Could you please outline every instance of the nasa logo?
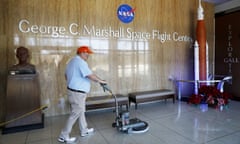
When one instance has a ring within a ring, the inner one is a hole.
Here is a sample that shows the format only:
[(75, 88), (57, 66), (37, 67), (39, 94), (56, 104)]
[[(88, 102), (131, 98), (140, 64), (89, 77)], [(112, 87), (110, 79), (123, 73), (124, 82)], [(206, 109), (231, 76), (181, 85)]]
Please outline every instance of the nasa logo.
[(121, 4), (123, 5), (120, 5), (117, 11), (117, 15), (120, 21), (122, 21), (124, 23), (129, 23), (133, 21), (134, 17), (134, 13), (135, 9), (132, 9), (129, 5), (125, 4)]

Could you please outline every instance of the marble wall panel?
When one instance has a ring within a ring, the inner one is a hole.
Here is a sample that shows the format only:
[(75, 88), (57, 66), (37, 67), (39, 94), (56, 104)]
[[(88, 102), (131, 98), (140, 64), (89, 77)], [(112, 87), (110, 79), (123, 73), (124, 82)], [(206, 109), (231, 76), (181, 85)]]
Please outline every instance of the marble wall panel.
[[(198, 1), (188, 0), (181, 1), (177, 0), (119, 0), (115, 1), (111, 0), (28, 0), (21, 1), (17, 0), (2, 0), (0, 3), (0, 55), (5, 59), (0, 61), (1, 87), (0, 101), (1, 105), (0, 116), (4, 115), (4, 107), (6, 79), (9, 67), (17, 62), (15, 55), (15, 49), (20, 46), (24, 46), (30, 49), (31, 55), (31, 63), (35, 65), (39, 74), (41, 86), (41, 104), (50, 104), (50, 106), (46, 111), (46, 115), (49, 116), (68, 113), (69, 109), (66, 93), (66, 85), (64, 77), (64, 72), (66, 64), (71, 57), (75, 55), (77, 47), (84, 45), (89, 45), (95, 53), (88, 60), (90, 66), (94, 72), (107, 81), (115, 93), (127, 94), (128, 92), (164, 88), (174, 89), (174, 85), (168, 78), (173, 77), (179, 79), (193, 79), (193, 54), (192, 41), (187, 41), (177, 40), (178, 36), (187, 36), (194, 40), (197, 14)], [(213, 5), (206, 3), (202, 3), (205, 10), (207, 33), (207, 37), (209, 44), (210, 65), (213, 63), (214, 27), (214, 9)], [(120, 21), (117, 16), (117, 9), (122, 4), (127, 4), (134, 8), (134, 20), (127, 24)], [(93, 83), (89, 96), (97, 96), (106, 95), (98, 84)], [(109, 34), (104, 36), (96, 32), (97, 30), (114, 31), (112, 35)], [(58, 33), (51, 32), (52, 27), (58, 27)], [(145, 34), (149, 34), (150, 38), (144, 39)], [(130, 37), (130, 32), (136, 35)], [(116, 34), (119, 32), (123, 31), (124, 34)], [(158, 31), (162, 36), (157, 36)]]

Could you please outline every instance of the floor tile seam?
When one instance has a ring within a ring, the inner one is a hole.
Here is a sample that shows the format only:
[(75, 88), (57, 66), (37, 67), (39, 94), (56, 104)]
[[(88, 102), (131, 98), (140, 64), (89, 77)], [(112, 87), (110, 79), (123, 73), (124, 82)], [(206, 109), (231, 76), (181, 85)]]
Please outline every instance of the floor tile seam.
[[(161, 123), (157, 122), (157, 120), (153, 120), (156, 124), (160, 125), (170, 130), (171, 131), (172, 131), (187, 139), (192, 141), (198, 143), (198, 142), (187, 137), (176, 131), (175, 130), (175, 129), (170, 128), (165, 125)], [(216, 137), (218, 138), (213, 138), (212, 140), (206, 141), (208, 142), (219, 139), (220, 138), (234, 134), (238, 132), (240, 132), (240, 130), (238, 130), (224, 135), (222, 136)], [(204, 143), (206, 142), (202, 143), (202, 144), (206, 144)]]
[[(110, 144), (107, 140), (107, 139), (103, 134), (102, 136), (102, 132), (99, 131), (100, 134), (108, 144)], [(150, 133), (150, 135), (162, 141), (165, 141), (161, 139), (159, 139), (159, 138), (155, 136)], [(139, 141), (137, 141), (131, 137), (130, 137), (133, 141), (137, 143)], [(109, 128), (105, 128), (107, 129), (102, 129), (101, 131), (108, 129), (111, 129)], [(122, 134), (126, 134), (123, 132), (119, 133)], [(119, 131), (116, 129), (115, 127), (116, 131)]]
[(31, 131), (27, 131), (24, 143), (28, 144), (27, 143), (28, 138), (29, 136), (29, 132)]
[[(158, 122), (159, 118), (158, 120), (156, 119), (149, 119), (152, 121), (156, 124), (164, 127), (171, 131), (173, 131), (178, 134), (180, 134), (178, 132), (173, 129), (170, 128), (165, 125), (166, 124), (159, 123), (159, 120)], [(180, 135), (182, 136), (181, 133)]]
[[(51, 120), (50, 124), (51, 122), (50, 126), (51, 128), (50, 129), (50, 133), (51, 137), (50, 135), (51, 139), (51, 143), (53, 144), (53, 139), (56, 139), (56, 141), (59, 136), (55, 137), (53, 135), (53, 126), (52, 128), (53, 123), (53, 119), (51, 119)], [(60, 131), (59, 134), (60, 136)]]
[[(183, 110), (182, 112), (183, 114), (193, 112), (199, 111), (195, 109), (190, 109), (192, 110), (189, 109), (187, 110)], [(177, 112), (174, 112), (175, 115)], [(144, 112), (138, 111), (142, 113)]]
[(152, 117), (150, 118), (149, 116), (142, 112), (137, 112), (140, 114), (145, 117), (146, 117), (151, 120), (156, 119), (162, 118), (169, 117), (176, 115), (177, 113), (168, 114), (163, 116), (156, 117)]
[(106, 144), (111, 144), (107, 139), (102, 133), (103, 132), (99, 131), (99, 134), (102, 138), (103, 136), (104, 141), (108, 143)]
[(155, 123), (164, 127), (170, 131), (171, 131), (182, 137), (183, 137), (191, 142), (193, 142), (197, 144), (197, 142), (185, 136), (178, 132), (173, 129), (170, 128), (163, 124), (156, 122)]
[(28, 141), (24, 142), (27, 143), (33, 143), (40, 142), (44, 140), (49, 140), (50, 139), (52, 143), (52, 137), (47, 137), (49, 138), (44, 138), (36, 140)]
[[(212, 119), (206, 119), (207, 122), (212, 122), (217, 123), (222, 125), (226, 125), (226, 123), (222, 121), (223, 120), (218, 118), (214, 118)], [(233, 127), (237, 127), (240, 132), (240, 125), (235, 123), (228, 123)]]
[[(91, 120), (91, 124), (93, 125), (93, 128), (97, 130), (100, 130), (111, 129), (105, 126), (103, 127), (99, 127), (99, 123), (94, 122), (96, 121)], [(113, 122), (114, 124), (114, 119), (110, 121), (112, 121), (112, 123), (108, 124), (111, 126)]]
[[(240, 125), (235, 123), (229, 123), (230, 126), (231, 124), (231, 126), (236, 128), (237, 127), (240, 132)], [(217, 122), (221, 124), (226, 125), (226, 123), (225, 123), (220, 120), (216, 120)]]
[(240, 130), (236, 130), (238, 131), (234, 131), (230, 133), (226, 134), (222, 136), (219, 136), (219, 138), (225, 137), (236, 134), (236, 133), (240, 133)]
[[(221, 139), (228, 136), (232, 135), (238, 132), (240, 132), (240, 130), (233, 132), (217, 137), (212, 139), (206, 142), (210, 142)], [(205, 144), (204, 142), (203, 144)]]
[[(148, 119), (153, 120), (155, 121), (156, 119), (159, 120), (163, 120), (174, 117), (177, 117), (178, 114), (177, 113), (173, 114), (171, 114), (164, 116), (155, 117), (151, 117), (151, 118), (144, 114), (144, 113), (140, 113), (143, 115), (148, 118)], [(182, 116), (182, 115), (181, 114), (181, 116)]]
[(107, 130), (116, 129), (113, 127), (109, 128), (107, 127), (99, 128), (95, 127), (97, 128), (93, 128), (97, 130), (94, 130), (98, 132)]
[[(40, 133), (44, 133), (44, 137), (40, 138), (43, 139), (49, 139), (53, 137), (52, 134), (52, 128), (50, 128), (50, 132), (44, 131)], [(29, 140), (30, 138), (30, 134), (32, 134), (32, 131), (28, 131), (28, 136), (26, 140), (26, 142), (29, 142), (38, 141), (38, 139), (33, 140)], [(60, 132), (59, 131), (59, 133), (60, 133)], [(50, 134), (47, 134), (48, 133)]]
[[(199, 143), (201, 144), (205, 144), (209, 142), (210, 142), (221, 139), (221, 138), (229, 136), (236, 133), (236, 132), (240, 132), (240, 130), (233, 132), (223, 135), (213, 138), (214, 137), (209, 137), (212, 139), (202, 142), (204, 143)], [(191, 140), (195, 142), (197, 141), (193, 140)]]
[(149, 134), (157, 139), (159, 139), (159, 140), (164, 142), (164, 144), (168, 144), (166, 140), (162, 139), (161, 138), (157, 136), (152, 134), (152, 133)]
[(190, 138), (185, 136), (178, 132), (173, 130), (174, 132), (183, 137), (190, 141), (195, 143), (196, 144), (200, 144), (198, 142)]
[(172, 116), (177, 117), (175, 116), (176, 114), (169, 115), (166, 117), (157, 117), (159, 118), (153, 117), (149, 117), (144, 114), (145, 113), (141, 113), (142, 116), (147, 117), (147, 119), (148, 119), (154, 122), (155, 123), (160, 124), (161, 124), (161, 125), (166, 127), (166, 126), (158, 122), (160, 121), (158, 120), (165, 120), (172, 117)]

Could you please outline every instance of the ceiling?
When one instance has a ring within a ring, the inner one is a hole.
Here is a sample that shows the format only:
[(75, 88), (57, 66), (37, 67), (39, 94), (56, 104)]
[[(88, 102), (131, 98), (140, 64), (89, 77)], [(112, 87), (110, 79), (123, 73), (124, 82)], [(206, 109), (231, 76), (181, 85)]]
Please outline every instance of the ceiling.
[(206, 2), (213, 3), (215, 5), (219, 5), (233, 0), (202, 0)]

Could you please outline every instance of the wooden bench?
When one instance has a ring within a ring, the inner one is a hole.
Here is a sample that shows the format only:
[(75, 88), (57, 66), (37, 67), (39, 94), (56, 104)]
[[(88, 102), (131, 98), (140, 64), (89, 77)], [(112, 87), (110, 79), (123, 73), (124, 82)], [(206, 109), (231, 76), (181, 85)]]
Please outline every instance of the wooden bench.
[(166, 99), (172, 99), (174, 104), (175, 102), (175, 92), (172, 90), (165, 89), (161, 89), (159, 90), (155, 90), (145, 91), (135, 92), (129, 93), (129, 105), (131, 105), (131, 102), (135, 103), (135, 109), (137, 109), (138, 102), (139, 103), (149, 102), (153, 101), (165, 99), (166, 102)]
[[(99, 96), (91, 97), (87, 97), (86, 102), (86, 110), (91, 110), (105, 108), (110, 108), (115, 107), (115, 100), (113, 96), (109, 95), (110, 96)], [(124, 96), (120, 94), (116, 94), (117, 99), (118, 103), (118, 105), (121, 109), (123, 105), (124, 107), (125, 105), (127, 111), (128, 109), (129, 101), (127, 96)]]

